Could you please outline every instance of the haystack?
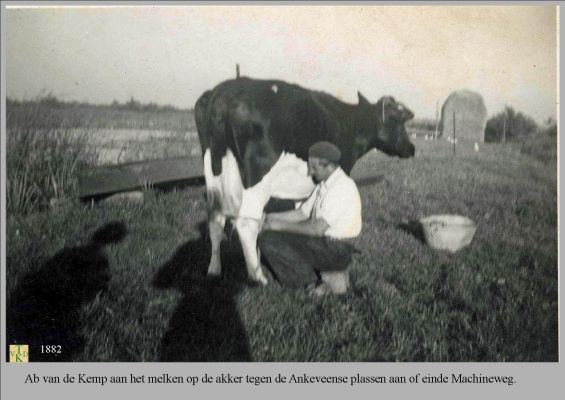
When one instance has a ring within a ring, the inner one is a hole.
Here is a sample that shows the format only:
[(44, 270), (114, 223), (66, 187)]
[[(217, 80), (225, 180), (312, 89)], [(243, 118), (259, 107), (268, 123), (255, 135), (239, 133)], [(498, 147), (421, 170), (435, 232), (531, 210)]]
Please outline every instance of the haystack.
[(454, 124), (453, 119), (455, 114), (455, 138), (457, 141), (462, 140), (484, 143), (484, 135), (487, 119), (487, 111), (482, 96), (475, 92), (468, 90), (458, 90), (451, 93), (443, 105), (441, 113), (441, 134), (443, 138), (453, 140), (454, 132)]

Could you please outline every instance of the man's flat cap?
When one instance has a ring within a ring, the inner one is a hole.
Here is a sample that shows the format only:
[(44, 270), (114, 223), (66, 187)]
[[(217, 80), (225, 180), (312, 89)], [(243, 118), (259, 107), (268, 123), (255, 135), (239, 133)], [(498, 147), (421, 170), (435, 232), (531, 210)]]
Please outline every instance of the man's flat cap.
[(341, 153), (338, 147), (330, 142), (325, 141), (321, 141), (316, 143), (311, 146), (308, 153), (309, 157), (313, 157), (327, 160), (336, 164), (338, 163), (341, 157)]

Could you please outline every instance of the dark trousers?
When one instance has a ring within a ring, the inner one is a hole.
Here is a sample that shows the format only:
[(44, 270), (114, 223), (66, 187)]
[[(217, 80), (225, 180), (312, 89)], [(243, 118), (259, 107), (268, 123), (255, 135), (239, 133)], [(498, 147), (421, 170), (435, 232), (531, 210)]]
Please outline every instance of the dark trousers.
[(350, 243), (326, 237), (320, 237), (277, 231), (263, 231), (258, 237), (258, 246), (261, 252), (261, 256), (275, 277), (282, 285), (294, 288), (299, 288), (319, 280), (319, 272), (330, 271), (341, 271), (346, 270), (356, 249)]

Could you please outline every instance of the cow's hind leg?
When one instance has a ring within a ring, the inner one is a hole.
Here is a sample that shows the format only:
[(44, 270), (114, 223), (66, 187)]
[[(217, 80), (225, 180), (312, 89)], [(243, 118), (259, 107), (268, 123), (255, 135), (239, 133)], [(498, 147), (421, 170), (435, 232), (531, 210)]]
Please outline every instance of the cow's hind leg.
[(223, 236), (226, 217), (221, 213), (216, 211), (209, 214), (209, 232), (211, 243), (211, 257), (208, 269), (208, 276), (217, 276), (221, 274), (221, 269), (220, 246)]
[(269, 282), (268, 281), (263, 272), (260, 265), (260, 260), (257, 247), (257, 239), (259, 231), (259, 221), (251, 218), (238, 218), (236, 221), (236, 227), (243, 251), (245, 259), (248, 275), (251, 280), (259, 282), (265, 285)]

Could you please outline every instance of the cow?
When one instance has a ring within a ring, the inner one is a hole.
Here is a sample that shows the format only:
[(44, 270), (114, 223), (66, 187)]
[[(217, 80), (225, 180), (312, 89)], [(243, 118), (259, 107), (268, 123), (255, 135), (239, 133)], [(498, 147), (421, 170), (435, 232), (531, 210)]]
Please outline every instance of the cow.
[(268, 282), (260, 264), (260, 256), (256, 244), (264, 208), (270, 198), (296, 200), (302, 200), (310, 195), (315, 185), (307, 170), (308, 148), (316, 142), (323, 140), (336, 144), (342, 152), (341, 167), (348, 175), (358, 159), (375, 147), (388, 155), (407, 159), (416, 153), (405, 129), (405, 122), (415, 117), (411, 111), (391, 96), (382, 97), (376, 104), (372, 104), (358, 91), (358, 105), (347, 104), (324, 92), (311, 90), (278, 80), (261, 80), (241, 77), (236, 79), (225, 81), (200, 96), (195, 105), (195, 120), (202, 151), (207, 195), (208, 222), (212, 251), (208, 272), (208, 276), (221, 275), (220, 245), (227, 217), (233, 219), (242, 246), (249, 278), (263, 284)]

